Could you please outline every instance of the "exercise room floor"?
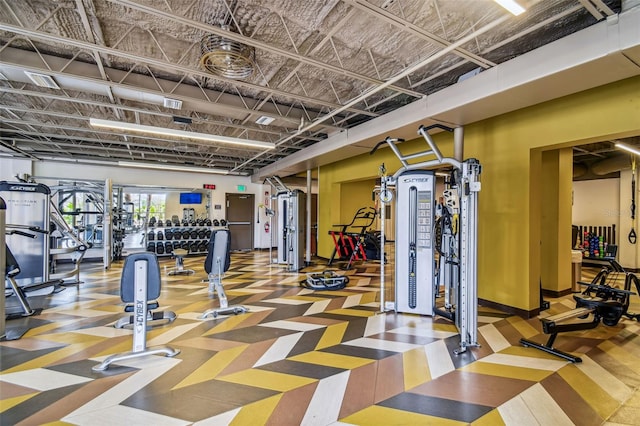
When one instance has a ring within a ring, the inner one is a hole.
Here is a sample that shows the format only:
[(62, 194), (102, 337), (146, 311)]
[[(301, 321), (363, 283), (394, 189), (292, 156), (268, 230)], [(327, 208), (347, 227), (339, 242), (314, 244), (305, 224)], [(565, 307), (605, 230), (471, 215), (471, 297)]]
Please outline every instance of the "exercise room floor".
[[(244, 304), (251, 312), (241, 315), (200, 320), (197, 315), (218, 304), (207, 293), (202, 257), (187, 258), (186, 267), (196, 270), (195, 275), (167, 277), (164, 272), (161, 307), (175, 311), (179, 318), (172, 324), (148, 331), (148, 345), (169, 345), (182, 351), (175, 357), (150, 356), (112, 365), (106, 372), (94, 372), (91, 368), (111, 353), (131, 351), (131, 332), (110, 327), (123, 313), (118, 294), (121, 265), (116, 264), (107, 272), (98, 264), (83, 264), (82, 284), (35, 302), (49, 304), (38, 316), (6, 322), (9, 329), (30, 328), (20, 340), (0, 342), (0, 421), (2, 425), (80, 424), (85, 425), (300, 425), (463, 425), (561, 425), (640, 424), (640, 324), (624, 319), (618, 326), (560, 335), (556, 347), (582, 355), (583, 363), (575, 364), (518, 344), (521, 337), (545, 341), (537, 319), (528, 320), (480, 307), (478, 339), (481, 346), (458, 356), (451, 354), (459, 340), (455, 327), (444, 319), (392, 313), (379, 314), (379, 263), (360, 264), (348, 272), (350, 285), (342, 291), (309, 291), (298, 286), (305, 274), (287, 273), (281, 266), (269, 265), (268, 252), (233, 253), (231, 268), (223, 281), (231, 304)], [(570, 297), (552, 300), (551, 314), (573, 308)], [(161, 259), (161, 271), (173, 267), (171, 258)], [(584, 268), (584, 280), (594, 272)], [(324, 270), (324, 264), (307, 270)]]

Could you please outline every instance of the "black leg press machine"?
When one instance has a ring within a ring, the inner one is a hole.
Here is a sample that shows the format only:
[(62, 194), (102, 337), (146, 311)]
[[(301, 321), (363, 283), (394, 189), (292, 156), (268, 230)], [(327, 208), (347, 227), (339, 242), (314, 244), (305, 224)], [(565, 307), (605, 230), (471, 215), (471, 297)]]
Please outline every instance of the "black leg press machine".
[[(573, 363), (583, 362), (581, 358), (553, 347), (559, 333), (592, 329), (597, 327), (601, 322), (607, 326), (616, 326), (623, 316), (640, 321), (640, 314), (633, 314), (628, 312), (630, 295), (637, 294), (631, 291), (632, 284), (640, 294), (640, 282), (636, 275), (625, 271), (616, 261), (612, 260), (609, 265), (603, 268), (590, 283), (579, 282), (587, 288), (581, 294), (573, 296), (576, 302), (576, 308), (572, 310), (541, 319), (543, 332), (549, 336), (548, 341), (542, 344), (523, 338), (519, 342), (526, 347), (532, 347), (557, 356)], [(614, 287), (624, 282), (624, 289)]]

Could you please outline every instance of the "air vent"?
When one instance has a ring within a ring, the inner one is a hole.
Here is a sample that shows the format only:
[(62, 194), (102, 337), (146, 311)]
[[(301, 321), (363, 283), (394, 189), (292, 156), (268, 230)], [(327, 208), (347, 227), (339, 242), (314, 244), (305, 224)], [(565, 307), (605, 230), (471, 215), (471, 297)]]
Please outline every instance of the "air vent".
[(60, 88), (53, 78), (49, 75), (30, 72), (28, 71), (24, 71), (25, 73), (34, 84), (40, 87), (48, 88), (53, 89), (60, 89)]
[(264, 125), (268, 125), (272, 123), (272, 122), (276, 119), (271, 117), (265, 116), (260, 116), (256, 121), (257, 124)]
[(190, 118), (186, 117), (173, 116), (173, 122), (176, 124), (192, 124), (192, 120)]
[(180, 110), (182, 107), (182, 102), (183, 101), (174, 99), (168, 98), (164, 98), (164, 107), (172, 109)]

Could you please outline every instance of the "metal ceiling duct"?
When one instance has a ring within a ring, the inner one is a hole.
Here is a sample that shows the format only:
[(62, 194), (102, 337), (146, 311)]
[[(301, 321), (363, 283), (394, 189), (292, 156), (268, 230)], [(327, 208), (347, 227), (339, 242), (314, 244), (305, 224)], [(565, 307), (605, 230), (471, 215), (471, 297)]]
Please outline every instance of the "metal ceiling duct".
[(586, 165), (579, 163), (574, 163), (573, 166), (573, 179), (578, 178), (583, 176), (586, 175), (588, 171), (588, 167)]
[[(200, 63), (203, 69), (215, 75), (237, 80), (248, 78), (253, 73), (255, 66), (255, 48), (219, 35), (212, 34), (202, 37), (200, 44), (201, 54)], [(230, 30), (228, 25), (221, 27), (226, 30)]]
[(596, 175), (601, 176), (627, 169), (631, 169), (631, 162), (630, 155), (623, 154), (612, 157), (596, 162), (591, 165), (591, 172)]

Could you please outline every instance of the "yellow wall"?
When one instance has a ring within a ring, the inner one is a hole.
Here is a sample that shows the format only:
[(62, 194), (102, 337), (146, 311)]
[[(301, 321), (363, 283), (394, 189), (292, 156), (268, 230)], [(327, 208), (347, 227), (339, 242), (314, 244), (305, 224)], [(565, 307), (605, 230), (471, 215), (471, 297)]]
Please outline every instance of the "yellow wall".
[[(362, 181), (343, 183), (340, 188), (341, 194), (341, 223), (344, 224), (350, 223), (353, 219), (353, 217), (360, 208), (368, 208), (365, 212), (369, 211), (368, 207), (374, 207), (375, 203), (372, 199), (371, 195), (375, 185), (375, 180), (369, 179)], [(363, 226), (367, 221), (358, 220), (354, 225), (359, 225)]]
[[(476, 157), (482, 164), (482, 190), (479, 195), (478, 292), (480, 298), (527, 311), (535, 310), (539, 304), (539, 284), (541, 276), (541, 213), (539, 204), (541, 196), (542, 151), (587, 143), (640, 134), (640, 77), (636, 77), (513, 112), (465, 126), (465, 158)], [(326, 235), (329, 227), (340, 215), (331, 201), (335, 194), (340, 200), (340, 183), (359, 179), (372, 178), (377, 175), (379, 165), (384, 162), (390, 172), (397, 170), (400, 164), (389, 149), (383, 149), (372, 156), (364, 155), (322, 167), (320, 171), (320, 202), (319, 235)], [(452, 139), (450, 134), (439, 133), (433, 137), (445, 156), (452, 156)], [(329, 257), (333, 247), (330, 238), (319, 238), (319, 256)], [(566, 277), (571, 266), (569, 262), (558, 267), (558, 276)], [(402, 143), (403, 148), (419, 145), (424, 150), (424, 140)], [(558, 227), (571, 228), (570, 215), (566, 224), (559, 222)]]
[(541, 280), (542, 288), (557, 292), (562, 292), (571, 288), (571, 275), (569, 270), (562, 266), (571, 263), (571, 227), (566, 226), (566, 222), (571, 222), (572, 206), (571, 200), (572, 182), (572, 165), (573, 155), (571, 147), (542, 152), (542, 169), (539, 207), (541, 214)]

